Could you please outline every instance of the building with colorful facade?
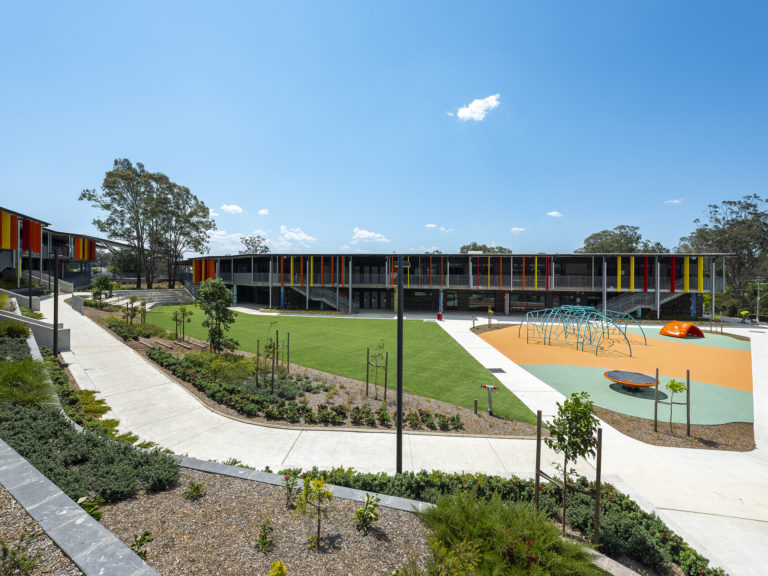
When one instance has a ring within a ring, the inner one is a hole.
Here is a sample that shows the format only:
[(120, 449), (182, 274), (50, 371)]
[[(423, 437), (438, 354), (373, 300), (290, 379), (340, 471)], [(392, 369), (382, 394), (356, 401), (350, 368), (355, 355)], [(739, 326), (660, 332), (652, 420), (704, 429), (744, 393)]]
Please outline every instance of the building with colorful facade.
[[(704, 293), (715, 295), (724, 292), (727, 254), (484, 254), (404, 254), (408, 266), (403, 269), (404, 310), (438, 312), (491, 310), (506, 314), (562, 305), (583, 305), (642, 315), (668, 313), (701, 316)], [(208, 278), (220, 278), (233, 290), (237, 303), (251, 303), (273, 308), (328, 308), (352, 313), (362, 310), (394, 310), (397, 281), (397, 254), (255, 254), (198, 258), (192, 260), (192, 289)]]

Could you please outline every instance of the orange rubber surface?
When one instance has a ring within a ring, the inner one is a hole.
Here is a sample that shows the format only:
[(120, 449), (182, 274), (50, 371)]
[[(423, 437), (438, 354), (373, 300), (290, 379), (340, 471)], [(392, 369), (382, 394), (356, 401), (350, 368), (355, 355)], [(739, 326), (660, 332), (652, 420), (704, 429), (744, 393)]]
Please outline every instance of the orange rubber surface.
[(595, 367), (607, 370), (626, 370), (654, 376), (657, 367), (661, 375), (684, 380), (687, 368), (691, 371), (691, 379), (752, 393), (751, 353), (747, 351), (700, 346), (648, 337), (648, 346), (643, 345), (642, 336), (629, 333), (628, 338), (632, 345), (632, 358), (624, 341), (617, 341), (594, 354), (594, 349), (577, 350), (574, 344), (556, 343), (545, 345), (541, 340), (526, 345), (525, 326), (518, 339), (518, 326), (484, 333), (479, 336), (513, 361), (519, 365), (534, 364), (565, 365)]

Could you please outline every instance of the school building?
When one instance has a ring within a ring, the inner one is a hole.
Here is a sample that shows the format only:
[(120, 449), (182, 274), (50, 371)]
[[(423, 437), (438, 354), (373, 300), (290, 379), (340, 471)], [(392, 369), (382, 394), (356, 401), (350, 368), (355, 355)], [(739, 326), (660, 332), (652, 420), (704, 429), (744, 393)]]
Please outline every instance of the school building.
[[(491, 254), (470, 253), (466, 254), (404, 254), (404, 310), (433, 312), (468, 311), (486, 312), (489, 308), (499, 315), (564, 305), (592, 306), (639, 315), (675, 314), (701, 316), (704, 294), (716, 295), (724, 292), (726, 254)], [(220, 278), (232, 289), (237, 303), (250, 303), (272, 308), (303, 309), (326, 308), (349, 313), (395, 309), (397, 282), (397, 254), (255, 254), (216, 256), (192, 259), (192, 280), (186, 284), (193, 291), (207, 278)]]

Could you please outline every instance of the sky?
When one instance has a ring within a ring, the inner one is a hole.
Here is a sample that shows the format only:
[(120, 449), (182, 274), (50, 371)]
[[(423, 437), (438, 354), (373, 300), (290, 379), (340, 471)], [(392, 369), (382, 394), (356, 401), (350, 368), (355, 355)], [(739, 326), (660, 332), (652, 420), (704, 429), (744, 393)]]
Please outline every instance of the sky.
[(188, 187), (213, 211), (217, 229), (211, 232), (211, 254), (237, 253), (242, 235), (262, 234), (274, 252), (456, 252), (469, 241), (504, 246), (517, 253), (570, 253), (590, 234), (624, 224), (639, 226), (644, 238), (673, 247), (705, 217), (707, 205), (752, 194), (768, 195), (768, 3), (757, 1), (599, 1), (405, 2), (341, 1), (227, 2), (5, 2), (0, 26), (0, 205), (51, 222), (53, 229), (99, 235), (91, 221), (101, 213), (77, 197), (83, 189), (98, 189), (115, 158), (127, 158)]

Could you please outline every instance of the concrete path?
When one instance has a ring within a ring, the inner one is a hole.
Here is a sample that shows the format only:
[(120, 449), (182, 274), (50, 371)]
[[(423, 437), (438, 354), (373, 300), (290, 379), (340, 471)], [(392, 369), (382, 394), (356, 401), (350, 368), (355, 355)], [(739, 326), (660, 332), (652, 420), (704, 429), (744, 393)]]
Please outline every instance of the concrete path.
[[(71, 332), (71, 350), (63, 354), (81, 387), (99, 391), (124, 429), (180, 453), (200, 458), (223, 460), (233, 457), (258, 468), (345, 466), (362, 471), (395, 472), (395, 437), (393, 433), (328, 430), (293, 430), (239, 423), (209, 411), (192, 396), (116, 338), (70, 308), (62, 304), (59, 318)], [(752, 340), (756, 442), (759, 448), (750, 454), (652, 447), (628, 438), (604, 425), (604, 476), (648, 509), (655, 510), (666, 523), (715, 564), (723, 567), (732, 575), (762, 575), (768, 562), (768, 450), (768, 333), (764, 330), (747, 330)], [(404, 469), (479, 472), (530, 477), (534, 469), (534, 441), (405, 434), (403, 443)], [(471, 317), (456, 317), (439, 324), (485, 367), (505, 370), (496, 377), (533, 410), (541, 409), (547, 419), (556, 413), (556, 404), (565, 397), (508, 359), (470, 331)], [(592, 477), (593, 469), (586, 462), (579, 464), (580, 472)], [(43, 302), (43, 312), (51, 318), (52, 301)], [(554, 454), (544, 453), (543, 463), (555, 461)]]

